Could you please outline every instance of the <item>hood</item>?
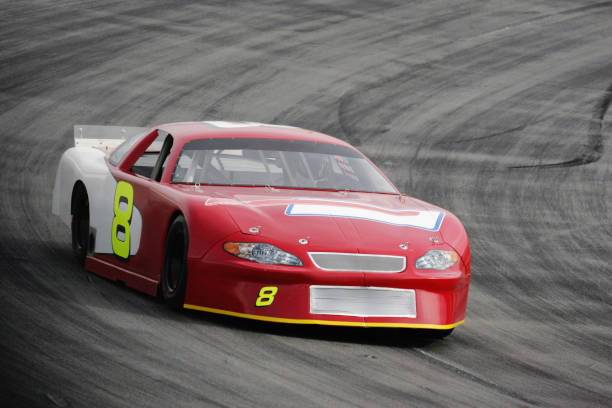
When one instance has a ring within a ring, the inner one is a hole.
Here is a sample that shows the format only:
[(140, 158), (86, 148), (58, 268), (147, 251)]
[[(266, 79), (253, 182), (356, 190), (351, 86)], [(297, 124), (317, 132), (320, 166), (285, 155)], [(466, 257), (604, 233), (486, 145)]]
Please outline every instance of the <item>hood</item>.
[(443, 243), (443, 238), (440, 232), (446, 214), (444, 210), (421, 201), (405, 196), (370, 193), (250, 188), (246, 191), (236, 188), (218, 192), (205, 200), (205, 206), (221, 205), (225, 208), (244, 234), (256, 235), (271, 243), (303, 243), (308, 251), (392, 254), (416, 251), (420, 252), (434, 243)]

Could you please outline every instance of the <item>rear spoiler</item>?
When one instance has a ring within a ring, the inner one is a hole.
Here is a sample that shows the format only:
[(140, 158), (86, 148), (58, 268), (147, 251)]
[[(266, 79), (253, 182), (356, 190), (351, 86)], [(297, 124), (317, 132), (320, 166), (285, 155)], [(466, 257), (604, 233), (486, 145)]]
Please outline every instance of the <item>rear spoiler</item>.
[(74, 125), (74, 139), (75, 147), (89, 147), (98, 149), (106, 152), (114, 149), (120, 144), (126, 140), (150, 130), (149, 128), (141, 127), (113, 126), (87, 125)]

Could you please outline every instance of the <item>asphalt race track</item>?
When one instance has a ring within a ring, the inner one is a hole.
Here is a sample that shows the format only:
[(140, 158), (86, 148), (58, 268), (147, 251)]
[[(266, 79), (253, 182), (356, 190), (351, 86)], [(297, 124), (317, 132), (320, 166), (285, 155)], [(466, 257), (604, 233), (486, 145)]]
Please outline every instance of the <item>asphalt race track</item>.
[[(612, 113), (607, 113), (612, 97), (612, 1), (529, 1), (268, 1), (264, 2), (92, 1), (19, 1), (0, 4), (0, 406), (63, 407), (239, 407), (502, 406), (587, 407), (612, 405)], [(287, 326), (258, 323), (194, 312), (173, 313), (157, 300), (81, 270), (72, 257), (69, 230), (51, 214), (51, 191), (60, 154), (71, 145), (73, 124), (152, 126), (161, 122), (232, 119), (285, 124), (319, 130), (350, 141), (373, 159), (405, 193), (435, 203), (457, 214), (466, 226), (472, 243), (472, 282), (466, 323), (445, 340), (428, 341), (410, 331)]]

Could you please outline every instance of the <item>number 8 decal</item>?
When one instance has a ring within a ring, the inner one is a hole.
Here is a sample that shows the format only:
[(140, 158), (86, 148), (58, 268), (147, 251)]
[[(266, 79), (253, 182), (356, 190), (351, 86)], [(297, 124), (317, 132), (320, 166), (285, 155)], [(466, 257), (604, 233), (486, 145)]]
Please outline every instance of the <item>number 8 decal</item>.
[(272, 304), (274, 300), (275, 295), (277, 294), (278, 288), (270, 286), (270, 287), (262, 287), (259, 293), (259, 296), (256, 301), (256, 307), (268, 306)]
[(118, 181), (116, 189), (114, 203), (114, 217), (112, 227), (112, 247), (115, 255), (126, 260), (129, 258), (130, 250), (130, 226), (133, 209), (133, 189), (132, 185), (124, 181)]

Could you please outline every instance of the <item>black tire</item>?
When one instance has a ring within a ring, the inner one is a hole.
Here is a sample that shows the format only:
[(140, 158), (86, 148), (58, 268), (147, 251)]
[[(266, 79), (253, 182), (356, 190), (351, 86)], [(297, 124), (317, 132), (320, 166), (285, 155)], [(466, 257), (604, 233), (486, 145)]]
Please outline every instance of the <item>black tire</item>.
[(77, 183), (74, 188), (72, 199), (72, 219), (71, 223), (72, 237), (72, 244), (73, 252), (79, 264), (83, 265), (88, 252), (90, 238), (89, 209), (89, 204), (88, 195), (86, 189), (82, 183)]
[(164, 258), (160, 286), (160, 290), (162, 298), (167, 305), (174, 309), (182, 309), (184, 302), (187, 279), (187, 255), (189, 244), (189, 237), (187, 225), (183, 216), (179, 215), (174, 219), (169, 228), (166, 238), (164, 249)]
[(452, 329), (440, 330), (427, 330), (425, 335), (430, 339), (436, 340), (438, 339), (442, 339), (448, 336), (453, 332), (454, 328), (450, 328)]

